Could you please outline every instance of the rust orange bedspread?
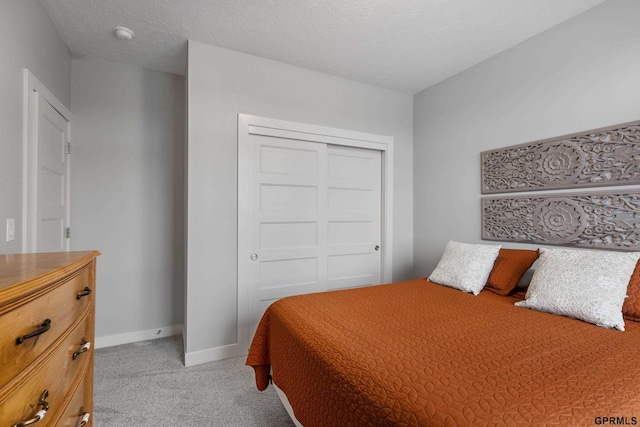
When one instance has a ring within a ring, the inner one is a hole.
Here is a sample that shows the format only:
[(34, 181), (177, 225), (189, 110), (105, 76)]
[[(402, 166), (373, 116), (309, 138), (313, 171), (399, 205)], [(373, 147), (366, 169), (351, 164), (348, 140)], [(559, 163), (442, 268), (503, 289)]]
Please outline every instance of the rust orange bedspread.
[(626, 332), (606, 329), (576, 320), (513, 306), (517, 298), (500, 296), (483, 290), (477, 297), (421, 279), (387, 285), (290, 297), (276, 302), (263, 314), (246, 362), (255, 368), (257, 387), (262, 390), (267, 387), (270, 369), (275, 382), (286, 394), (298, 420), (305, 426), (349, 426), (580, 425), (596, 425), (598, 417), (623, 417), (627, 422), (640, 421), (640, 324), (626, 321)]

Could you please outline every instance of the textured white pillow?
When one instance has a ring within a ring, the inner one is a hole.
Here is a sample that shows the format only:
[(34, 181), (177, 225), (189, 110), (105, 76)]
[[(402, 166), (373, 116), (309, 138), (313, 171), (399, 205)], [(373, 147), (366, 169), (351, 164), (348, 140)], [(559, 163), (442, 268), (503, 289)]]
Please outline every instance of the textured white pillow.
[(500, 250), (501, 245), (468, 244), (450, 241), (447, 245), (443, 254), (436, 268), (429, 277), (429, 281), (439, 284), (451, 287), (478, 295), (485, 285)]
[(514, 303), (519, 306), (571, 317), (608, 328), (614, 328), (624, 331), (624, 324), (622, 309), (629, 281), (640, 256), (640, 252), (603, 252), (541, 248), (537, 266), (524, 301)]

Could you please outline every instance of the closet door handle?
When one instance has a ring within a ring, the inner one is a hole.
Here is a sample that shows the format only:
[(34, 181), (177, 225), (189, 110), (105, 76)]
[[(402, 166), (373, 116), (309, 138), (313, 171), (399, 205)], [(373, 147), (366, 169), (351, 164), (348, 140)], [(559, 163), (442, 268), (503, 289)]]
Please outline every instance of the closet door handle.
[(37, 336), (42, 334), (46, 332), (50, 329), (51, 325), (51, 321), (50, 319), (46, 319), (37, 329), (27, 334), (17, 338), (16, 341), (16, 345), (20, 345), (21, 344), (26, 340)]
[(46, 416), (47, 412), (50, 408), (49, 404), (46, 400), (48, 396), (48, 390), (45, 390), (42, 394), (37, 404), (38, 406), (42, 406), (42, 409), (37, 412), (31, 419), (22, 421), (16, 423), (11, 427), (23, 427), (34, 424), (41, 420)]
[(84, 297), (92, 294), (92, 290), (89, 287), (85, 287), (84, 290), (78, 293), (76, 298), (79, 300)]

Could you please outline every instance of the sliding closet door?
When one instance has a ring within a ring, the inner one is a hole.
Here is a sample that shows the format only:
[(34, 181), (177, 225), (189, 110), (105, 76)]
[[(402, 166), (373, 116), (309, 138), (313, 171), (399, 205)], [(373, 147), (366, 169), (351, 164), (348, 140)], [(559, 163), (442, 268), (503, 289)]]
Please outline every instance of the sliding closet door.
[(250, 237), (249, 292), (252, 313), (256, 324), (268, 305), (275, 300), (286, 296), (326, 290), (327, 267), (327, 148), (325, 144), (256, 135), (252, 135), (250, 147), (251, 166), (249, 192), (249, 219)]
[(392, 261), (393, 187), (393, 138), (385, 136), (240, 114), (238, 122), (238, 354), (246, 354), (257, 325), (266, 308), (277, 299), (300, 294), (365, 286), (391, 281)]
[(328, 234), (327, 289), (330, 290), (379, 284), (381, 280), (380, 274), (381, 270), (380, 242), (381, 234), (381, 151), (342, 146), (329, 145), (328, 150)]
[(248, 195), (249, 261), (247, 269), (249, 307), (251, 315), (250, 328), (252, 333), (265, 309), (275, 300), (292, 295), (378, 284), (381, 273), (380, 241), (381, 197), (381, 155), (380, 151), (252, 134), (249, 138), (250, 172)]

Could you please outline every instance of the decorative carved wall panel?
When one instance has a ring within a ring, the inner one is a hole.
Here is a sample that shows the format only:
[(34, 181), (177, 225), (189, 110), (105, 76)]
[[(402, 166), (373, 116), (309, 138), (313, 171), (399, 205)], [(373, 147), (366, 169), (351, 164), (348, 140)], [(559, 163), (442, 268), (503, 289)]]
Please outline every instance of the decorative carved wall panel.
[(640, 250), (640, 193), (613, 192), (607, 193), (575, 194), (577, 193), (516, 197), (482, 198), (482, 239), (493, 240), (576, 246), (594, 248), (624, 250)]
[(615, 185), (640, 184), (640, 121), (595, 130), (489, 151), (481, 152), (482, 170), (482, 194), (488, 194), (550, 189)]

